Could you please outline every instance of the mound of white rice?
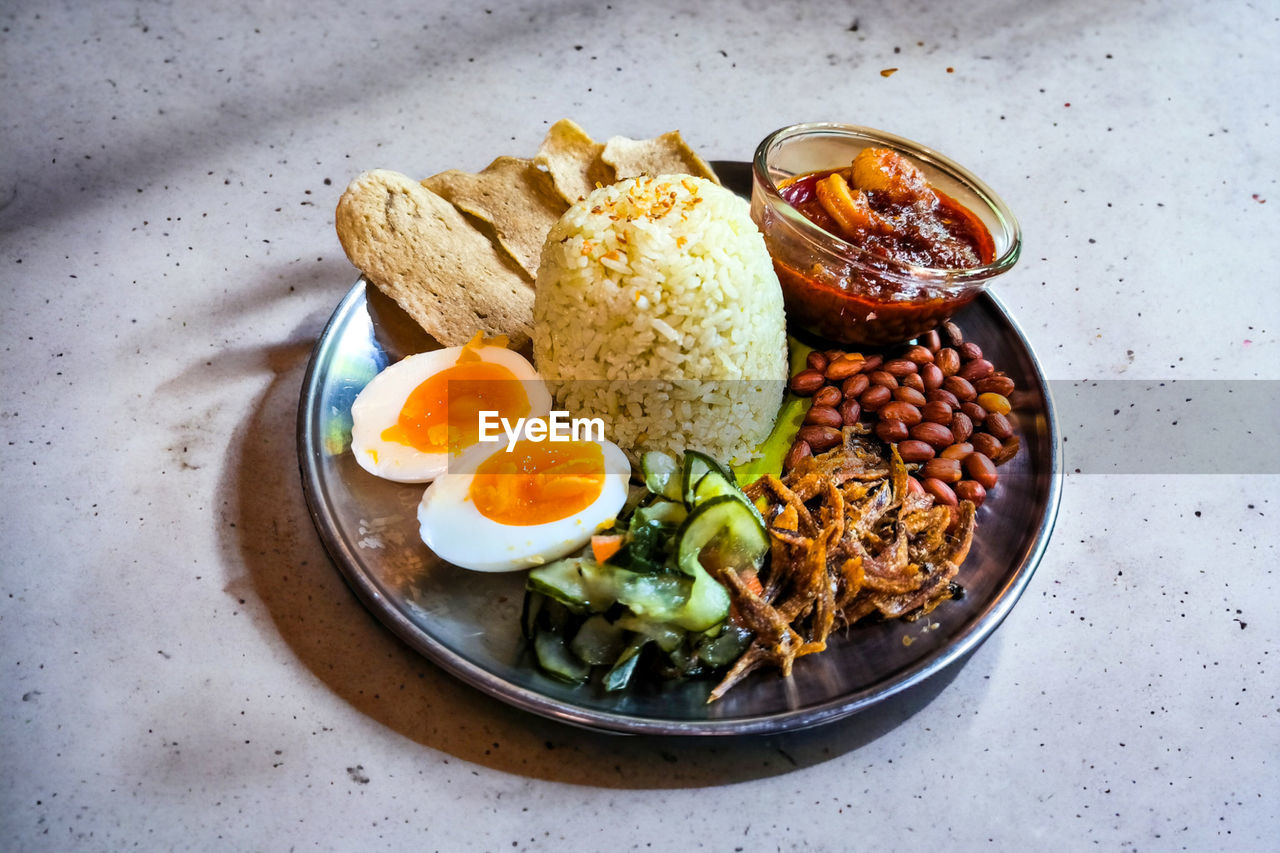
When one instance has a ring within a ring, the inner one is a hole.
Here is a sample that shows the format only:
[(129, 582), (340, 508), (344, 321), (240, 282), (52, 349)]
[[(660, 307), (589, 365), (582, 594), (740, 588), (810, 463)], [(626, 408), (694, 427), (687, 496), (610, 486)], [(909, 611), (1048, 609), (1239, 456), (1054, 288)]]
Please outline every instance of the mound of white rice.
[(643, 450), (658, 449), (678, 454), (691, 447), (727, 463), (746, 460), (771, 429), (785, 389), (787, 366), (784, 312), (780, 286), (761, 235), (751, 219), (747, 202), (712, 182), (684, 175), (632, 178), (597, 190), (568, 210), (550, 232), (542, 253), (534, 305), (534, 356), (537, 369), (549, 383), (560, 407), (576, 417), (601, 417), (608, 437), (634, 457)]

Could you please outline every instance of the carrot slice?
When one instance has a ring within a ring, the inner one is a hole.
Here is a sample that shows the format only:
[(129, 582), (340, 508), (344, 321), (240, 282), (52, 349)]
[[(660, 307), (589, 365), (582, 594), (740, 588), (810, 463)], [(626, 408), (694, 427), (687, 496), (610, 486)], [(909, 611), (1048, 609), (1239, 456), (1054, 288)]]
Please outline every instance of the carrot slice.
[(604, 563), (622, 548), (624, 537), (620, 534), (609, 534), (605, 535), (593, 535), (591, 539), (591, 545), (593, 556), (598, 563)]

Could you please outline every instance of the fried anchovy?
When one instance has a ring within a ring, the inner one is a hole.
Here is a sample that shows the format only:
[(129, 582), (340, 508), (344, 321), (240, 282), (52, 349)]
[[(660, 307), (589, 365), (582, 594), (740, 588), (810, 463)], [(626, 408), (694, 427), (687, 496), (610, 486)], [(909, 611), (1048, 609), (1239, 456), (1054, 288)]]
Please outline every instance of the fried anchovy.
[(764, 593), (759, 595), (731, 568), (717, 573), (733, 600), (735, 619), (754, 634), (753, 642), (714, 689), (708, 701), (714, 701), (761, 666), (773, 666), (789, 677), (795, 658), (825, 650), (831, 631), (877, 613), (886, 618), (913, 619), (931, 610), (951, 594), (951, 582), (971, 547), (976, 507), (963, 501), (957, 509), (934, 505), (931, 495), (912, 490), (909, 472), (894, 447), (885, 452), (859, 428), (845, 428), (843, 444), (833, 450), (801, 461), (783, 478), (766, 475), (743, 490), (753, 501), (764, 501), (770, 547), (767, 564), (759, 574)]

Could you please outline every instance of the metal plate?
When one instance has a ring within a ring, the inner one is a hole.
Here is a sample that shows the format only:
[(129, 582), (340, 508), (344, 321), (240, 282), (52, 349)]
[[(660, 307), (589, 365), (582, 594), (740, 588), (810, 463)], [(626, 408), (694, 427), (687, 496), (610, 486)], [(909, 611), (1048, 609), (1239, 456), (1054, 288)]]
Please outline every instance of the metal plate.
[(789, 680), (770, 672), (755, 673), (713, 705), (705, 704), (713, 680), (639, 684), (621, 694), (607, 694), (590, 684), (572, 688), (539, 673), (518, 631), (524, 573), (487, 574), (465, 571), (435, 558), (418, 539), (416, 509), (424, 487), (383, 482), (360, 469), (349, 452), (351, 405), (357, 393), (384, 365), (431, 346), (428, 338), (396, 306), (361, 279), (341, 301), (315, 347), (302, 390), (298, 423), (298, 450), (304, 490), (314, 523), (332, 560), (364, 604), (407, 644), (462, 680), (512, 705), (572, 724), (613, 732), (692, 735), (725, 735), (795, 730), (845, 717), (923, 681), (965, 656), (991, 634), (1017, 601), (1047, 547), (1060, 498), (1059, 439), (1046, 381), (1020, 329), (994, 296), (985, 293), (955, 318), (967, 335), (1015, 379), (1024, 399), (1018, 413), (1023, 449), (1016, 458), (1000, 469), (1000, 484), (980, 511), (973, 547), (957, 578), (967, 590), (963, 599), (944, 603), (925, 620), (861, 625), (833, 636), (825, 653), (799, 659)]

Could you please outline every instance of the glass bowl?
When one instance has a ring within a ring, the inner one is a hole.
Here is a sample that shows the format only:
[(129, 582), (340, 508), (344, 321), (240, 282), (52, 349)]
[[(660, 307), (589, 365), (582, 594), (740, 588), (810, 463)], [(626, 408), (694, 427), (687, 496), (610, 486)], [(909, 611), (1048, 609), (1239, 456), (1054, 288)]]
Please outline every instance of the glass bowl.
[[(781, 282), (789, 324), (841, 344), (880, 346), (907, 341), (937, 326), (975, 298), (997, 276), (1009, 270), (1017, 261), (1022, 243), (1016, 220), (1002, 200), (973, 174), (950, 159), (915, 142), (874, 129), (831, 123), (806, 123), (783, 128), (767, 136), (756, 149), (752, 166), (752, 214), (763, 235)], [(785, 199), (780, 189), (799, 176), (847, 167), (858, 153), (868, 147), (893, 149), (921, 169), (945, 203), (956, 203), (982, 222), (992, 239), (988, 260), (979, 266), (957, 269), (930, 268), (902, 262), (868, 251), (814, 223)]]

